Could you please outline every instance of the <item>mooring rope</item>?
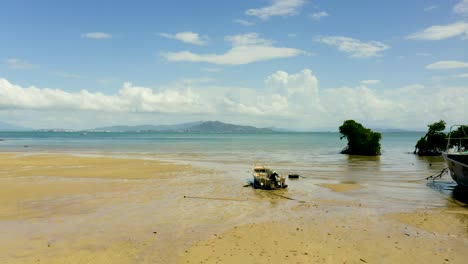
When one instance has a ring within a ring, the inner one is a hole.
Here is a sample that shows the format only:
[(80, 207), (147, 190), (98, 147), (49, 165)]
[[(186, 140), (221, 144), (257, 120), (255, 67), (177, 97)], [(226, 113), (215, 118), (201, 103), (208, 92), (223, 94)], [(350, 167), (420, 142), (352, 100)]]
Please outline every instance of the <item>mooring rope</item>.
[(201, 199), (218, 200), (235, 201), (250, 201), (252, 200), (244, 199), (229, 198), (219, 197), (210, 197), (194, 196), (185, 196), (184, 194), (184, 198), (197, 199)]
[(441, 171), (430, 176), (425, 178), (426, 180), (433, 179), (431, 180), (436, 181), (434, 180), (438, 178), (442, 178), (442, 177), (448, 170), (448, 168), (445, 168), (441, 170)]
[[(183, 198), (194, 199), (202, 199), (213, 200), (232, 201), (242, 201), (240, 202), (252, 201), (265, 202), (265, 200), (253, 199), (241, 199), (231, 198), (219, 197), (215, 197), (195, 196), (185, 196), (184, 194)], [(285, 199), (297, 201), (301, 203), (307, 203), (304, 201), (300, 200), (282, 195), (271, 192), (268, 192), (269, 194), (280, 197)]]
[(294, 198), (289, 197), (278, 194), (271, 192), (269, 193), (271, 194), (285, 199), (297, 201), (301, 203), (305, 203), (305, 201), (296, 199)]

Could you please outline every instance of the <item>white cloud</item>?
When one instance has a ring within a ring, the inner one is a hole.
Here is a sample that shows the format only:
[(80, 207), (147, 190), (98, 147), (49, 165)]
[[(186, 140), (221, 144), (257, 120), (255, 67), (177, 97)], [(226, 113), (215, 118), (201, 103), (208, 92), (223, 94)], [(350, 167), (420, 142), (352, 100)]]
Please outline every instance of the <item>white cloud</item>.
[(455, 13), (464, 15), (468, 15), (468, 0), (462, 0), (454, 6), (453, 10)]
[(174, 39), (187, 43), (195, 44), (196, 45), (204, 45), (208, 41), (208, 37), (204, 36), (200, 36), (198, 33), (190, 32), (192, 31), (188, 31), (184, 32), (181, 32), (174, 34), (160, 33), (159, 35), (166, 38)]
[(252, 26), (256, 24), (253, 22), (241, 19), (236, 19), (238, 20), (234, 20), (234, 22), (244, 26)]
[(362, 84), (369, 84), (367, 85), (372, 84), (377, 84), (381, 82), (380, 80), (363, 80), (359, 82)]
[(267, 86), (271, 89), (276, 89), (276, 92), (283, 94), (289, 97), (294, 95), (298, 95), (302, 96), (307, 95), (314, 97), (318, 97), (318, 79), (313, 75), (311, 70), (305, 69), (300, 72), (296, 74), (289, 74), (283, 71), (277, 71), (271, 75), (266, 78), (265, 82)]
[(82, 35), (83, 38), (96, 39), (100, 40), (105, 39), (111, 39), (112, 37), (112, 35), (108, 33), (100, 32), (90, 32), (92, 33), (87, 33)]
[(462, 21), (446, 25), (435, 25), (415, 33), (411, 34), (405, 38), (408, 39), (423, 40), (440, 40), (460, 36), (463, 38), (468, 38), (468, 23)]
[(6, 60), (6, 64), (9, 68), (14, 69), (27, 70), (39, 68), (39, 66), (28, 62), (24, 60), (15, 58), (11, 58), (11, 59)]
[[(442, 119), (449, 123), (468, 123), (468, 116), (464, 108), (459, 106), (468, 103), (468, 86), (451, 87), (449, 86), (427, 87), (417, 84), (393, 88), (372, 89), (363, 85), (353, 87), (347, 86), (323, 89), (319, 87), (319, 80), (308, 68), (296, 73), (277, 71), (266, 77), (263, 88), (228, 87), (218, 86), (209, 78), (182, 80), (176, 83), (153, 89), (126, 83), (114, 94), (106, 94), (84, 90), (77, 92), (68, 92), (64, 90), (30, 87), (23, 87), (11, 83), (5, 79), (0, 79), (0, 117), (8, 117), (12, 112), (17, 119), (31, 120), (43, 127), (59, 126), (76, 127), (86, 125), (87, 128), (101, 126), (104, 121), (108, 124), (140, 124), (154, 121), (172, 123), (200, 120), (218, 120), (260, 126), (277, 126), (295, 129), (336, 128), (346, 119), (353, 119), (371, 127), (424, 128), (427, 123)], [(23, 126), (32, 126), (26, 122)]]
[(15, 85), (4, 79), (0, 79), (0, 109), (19, 109), (48, 110), (73, 110), (107, 112), (148, 112), (171, 113), (191, 113), (199, 111), (209, 112), (205, 103), (201, 102), (199, 97), (189, 89), (181, 91), (167, 89), (167, 90), (158, 91), (148, 88), (135, 86), (127, 82), (123, 86), (116, 94), (108, 95), (98, 92), (90, 92), (86, 90), (82, 90), (76, 93), (72, 93), (57, 89), (41, 88), (31, 87), (25, 88)]
[(271, 46), (274, 42), (271, 40), (260, 38), (258, 34), (253, 32), (251, 33), (236, 35), (226, 36), (225, 39), (226, 41), (231, 42), (233, 46), (239, 46), (258, 45)]
[(273, 41), (266, 39), (260, 38), (257, 33), (250, 33), (242, 35), (225, 36), (225, 40), (231, 43), (233, 47), (224, 54), (197, 54), (189, 51), (173, 52), (168, 52), (161, 55), (169, 61), (180, 62), (184, 61), (195, 62), (204, 62), (222, 65), (238, 65), (251, 63), (260, 61), (298, 56), (304, 52), (298, 49), (282, 47), (277, 47), (273, 46)]
[(433, 63), (426, 66), (427, 69), (451, 69), (464, 68), (468, 68), (468, 63), (459, 61), (439, 61), (434, 63)]
[(428, 12), (437, 8), (439, 7), (436, 5), (430, 5), (432, 6), (425, 7), (423, 10), (426, 12)]
[(327, 17), (330, 15), (326, 12), (322, 11), (320, 12), (314, 13), (310, 15), (310, 18), (314, 20), (314, 21), (318, 21), (325, 17)]
[(352, 38), (348, 37), (338, 36), (322, 36), (315, 39), (318, 42), (337, 47), (339, 51), (349, 53), (351, 58), (365, 58), (376, 57), (381, 56), (381, 52), (383, 52), (391, 47), (383, 43), (377, 41), (363, 42), (357, 39)]
[(465, 73), (461, 74), (453, 75), (453, 77), (460, 78), (468, 78), (468, 73)]
[(248, 9), (245, 13), (246, 15), (258, 17), (263, 20), (266, 20), (273, 16), (293, 16), (299, 14), (299, 8), (305, 4), (305, 0), (273, 0), (271, 5), (265, 7), (254, 9)]

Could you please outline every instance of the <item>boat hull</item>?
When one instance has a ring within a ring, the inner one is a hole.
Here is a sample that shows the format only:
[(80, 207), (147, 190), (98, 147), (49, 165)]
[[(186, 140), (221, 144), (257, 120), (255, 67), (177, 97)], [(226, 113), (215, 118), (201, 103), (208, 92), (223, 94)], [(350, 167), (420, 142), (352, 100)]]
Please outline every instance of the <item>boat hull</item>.
[(456, 181), (458, 185), (467, 186), (468, 188), (468, 155), (464, 154), (454, 153), (455, 154), (449, 153), (443, 153), (442, 155), (444, 158), (447, 164), (450, 171), (450, 174), (453, 180)]

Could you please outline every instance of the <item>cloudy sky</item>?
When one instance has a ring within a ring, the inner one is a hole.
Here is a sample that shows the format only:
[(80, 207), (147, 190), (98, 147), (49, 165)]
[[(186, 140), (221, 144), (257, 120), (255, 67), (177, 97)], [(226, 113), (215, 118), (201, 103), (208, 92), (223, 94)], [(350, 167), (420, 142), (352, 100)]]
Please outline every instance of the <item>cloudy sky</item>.
[(336, 130), (345, 119), (353, 119), (371, 128), (425, 129), (427, 124), (443, 119), (449, 124), (468, 123), (468, 0), (404, 0), (382, 1), (369, 0), (355, 1), (331, 0), (269, 0), (225, 1), (213, 0), (131, 1), (1, 0), (0, 33), (0, 121), (24, 127), (41, 128), (66, 128), (83, 129), (109, 125), (170, 124), (203, 120), (213, 120), (260, 127), (271, 126), (310, 131)]

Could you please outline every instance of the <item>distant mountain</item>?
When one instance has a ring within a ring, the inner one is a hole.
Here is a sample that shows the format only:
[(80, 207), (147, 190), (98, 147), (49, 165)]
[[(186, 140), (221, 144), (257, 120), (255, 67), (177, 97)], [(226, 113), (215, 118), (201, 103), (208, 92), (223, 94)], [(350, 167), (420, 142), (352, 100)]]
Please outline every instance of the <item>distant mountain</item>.
[(298, 132), (296, 131), (282, 128), (270, 127), (266, 127), (266, 129), (269, 129), (275, 132)]
[(17, 126), (9, 124), (10, 123), (1, 122), (0, 120), (0, 131), (27, 131), (32, 129)]
[(218, 121), (207, 121), (200, 124), (184, 129), (184, 132), (194, 132), (217, 133), (271, 133), (276, 132), (271, 129), (265, 128), (258, 128), (251, 126), (243, 126), (223, 123)]
[(90, 129), (90, 131), (98, 131), (121, 132), (125, 132), (148, 131), (173, 131), (186, 129), (193, 126), (204, 123), (200, 121), (198, 122), (187, 123), (172, 125), (147, 125), (129, 126), (125, 125), (117, 126), (102, 127), (93, 129)]
[(151, 125), (129, 126), (116, 126), (102, 127), (88, 130), (90, 131), (123, 132), (142, 132), (146, 131), (165, 132), (175, 132), (198, 133), (272, 133), (276, 131), (269, 128), (258, 128), (251, 126), (246, 126), (236, 125), (224, 123), (217, 121), (200, 121), (198, 122), (186, 123), (174, 125)]

